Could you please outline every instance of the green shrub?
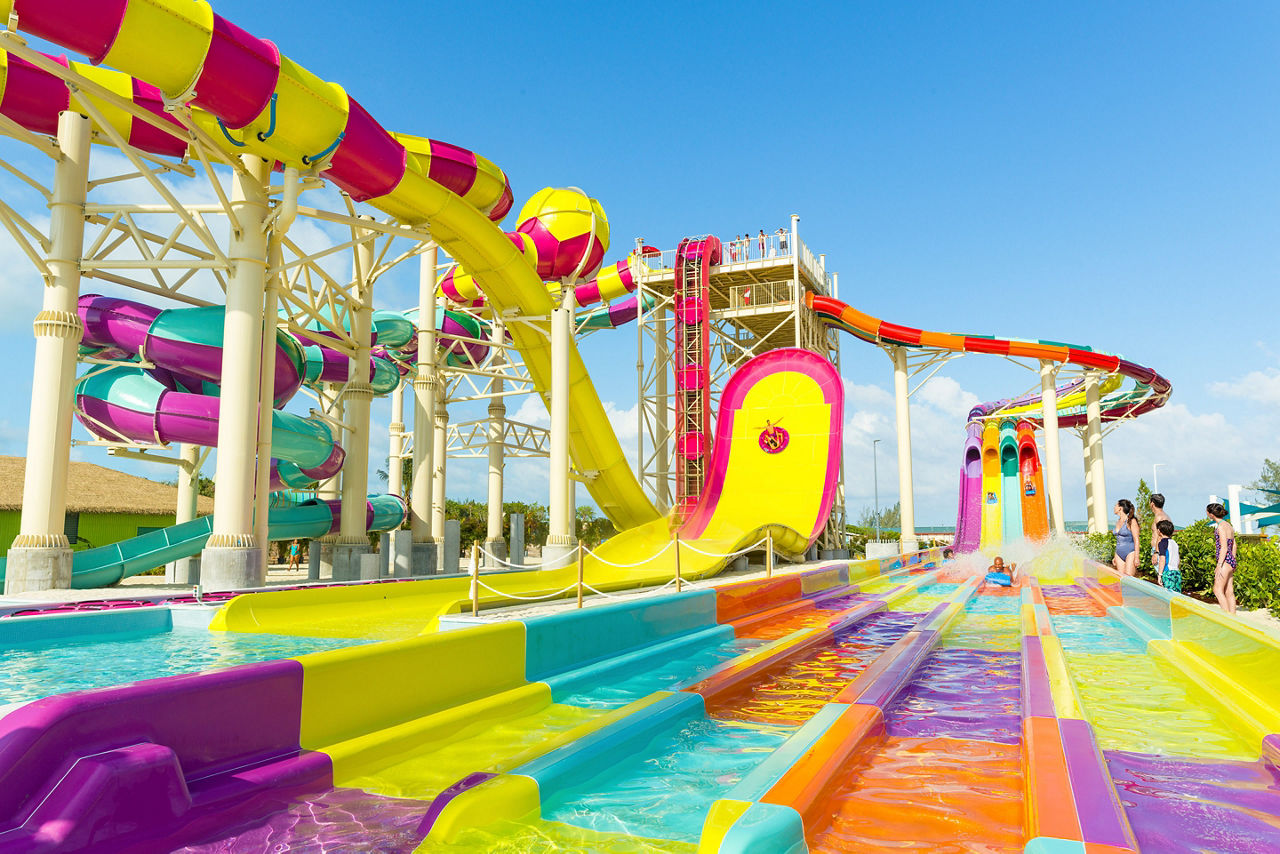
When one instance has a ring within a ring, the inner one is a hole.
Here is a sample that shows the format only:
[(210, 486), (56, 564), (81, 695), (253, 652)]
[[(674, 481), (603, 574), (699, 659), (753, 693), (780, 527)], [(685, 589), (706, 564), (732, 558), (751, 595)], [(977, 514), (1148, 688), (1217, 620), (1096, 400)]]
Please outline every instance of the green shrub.
[(1174, 539), (1178, 546), (1182, 579), (1182, 593), (1205, 593), (1212, 590), (1215, 565), (1215, 557), (1212, 527), (1205, 518), (1175, 533)]
[(1234, 580), (1237, 603), (1240, 608), (1248, 610), (1264, 608), (1280, 617), (1280, 549), (1274, 542), (1260, 541), (1238, 541), (1238, 565)]
[(1107, 566), (1111, 566), (1115, 551), (1115, 536), (1112, 531), (1085, 534), (1079, 541), (1079, 546), (1086, 556), (1091, 559)]

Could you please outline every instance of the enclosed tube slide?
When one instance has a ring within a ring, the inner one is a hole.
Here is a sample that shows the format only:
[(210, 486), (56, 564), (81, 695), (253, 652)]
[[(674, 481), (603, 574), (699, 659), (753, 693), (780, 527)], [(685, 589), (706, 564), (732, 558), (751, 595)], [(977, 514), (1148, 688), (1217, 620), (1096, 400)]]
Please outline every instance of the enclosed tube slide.
[(983, 548), (1001, 545), (1003, 538), (1002, 509), (1001, 505), (1002, 493), (1000, 453), (1000, 428), (996, 422), (989, 420), (982, 429), (982, 481), (981, 544)]
[(999, 443), (1001, 474), (1001, 499), (1003, 539), (1005, 543), (1015, 542), (1023, 538), (1021, 509), (1022, 505), (1019, 495), (1019, 453), (1015, 423), (1011, 420), (1003, 420), (1000, 424), (1000, 439)]
[(1040, 542), (1049, 537), (1049, 526), (1046, 495), (1044, 489), (1042, 469), (1036, 444), (1034, 424), (1024, 419), (1017, 423), (1017, 438), (1019, 461), (1023, 531), (1024, 536), (1029, 540)]
[[(1126, 391), (1110, 393), (1102, 399), (1102, 418), (1111, 420), (1143, 414), (1164, 405), (1172, 391), (1170, 382), (1153, 370), (1121, 358), (1078, 346), (1046, 341), (1027, 341), (935, 332), (890, 323), (864, 313), (834, 298), (808, 292), (806, 302), (824, 321), (866, 341), (909, 347), (1042, 359), (1094, 369), (1131, 380), (1133, 386)], [(1085, 413), (1067, 410), (1059, 418), (1060, 427), (1073, 427), (1085, 424)], [(1029, 407), (1040, 398), (1034, 395), (1014, 401), (1029, 420), (1036, 420)], [(983, 416), (1003, 412), (1008, 401), (997, 401), (975, 415)], [(1075, 388), (1069, 383), (1063, 391), (1074, 394)]]
[[(110, 545), (74, 552), (72, 560), (72, 588), (82, 589), (105, 587), (128, 577), (198, 553), (204, 548), (213, 528), (213, 516), (205, 516)], [(273, 540), (314, 538), (337, 532), (340, 521), (339, 503), (311, 500), (295, 506), (272, 507), (269, 512), (269, 537)], [(400, 497), (391, 495), (370, 495), (367, 502), (367, 523), (369, 532), (393, 530), (403, 524), (408, 508)], [(4, 563), (0, 560), (0, 580), (4, 573)]]
[(978, 422), (969, 422), (960, 479), (960, 498), (956, 537), (956, 549), (961, 552), (972, 552), (980, 546), (982, 525), (982, 424)]
[[(187, 135), (163, 109), (162, 97), (177, 98), (192, 91), (192, 120), (231, 155), (252, 154), (301, 168), (315, 169), (353, 197), (411, 224), (431, 223), (433, 239), (483, 284), (487, 302), (496, 313), (548, 318), (553, 306), (542, 278), (496, 224), (512, 207), (511, 187), (501, 170), (472, 151), (438, 141), (389, 133), (338, 85), (324, 81), (280, 53), (273, 43), (253, 36), (216, 14), (205, 0), (151, 0), (147, 2), (67, 0), (0, 0), (0, 14), (16, 11), (19, 29), (121, 70), (123, 75), (90, 66), (77, 68), (127, 98), (132, 97), (182, 138)], [(659, 516), (630, 468), (576, 348), (569, 357), (571, 408), (575, 414), (570, 431), (570, 452), (577, 469), (600, 473), (586, 485), (604, 513), (620, 530), (642, 524)], [(0, 100), (0, 112), (30, 129), (47, 134), (73, 97), (57, 76), (10, 56)], [(126, 140), (144, 150), (180, 157), (186, 146), (149, 123), (100, 102), (104, 116)], [(540, 394), (549, 394), (551, 369), (550, 337), (536, 324), (511, 324), (510, 333)], [(78, 91), (74, 98), (94, 99)]]

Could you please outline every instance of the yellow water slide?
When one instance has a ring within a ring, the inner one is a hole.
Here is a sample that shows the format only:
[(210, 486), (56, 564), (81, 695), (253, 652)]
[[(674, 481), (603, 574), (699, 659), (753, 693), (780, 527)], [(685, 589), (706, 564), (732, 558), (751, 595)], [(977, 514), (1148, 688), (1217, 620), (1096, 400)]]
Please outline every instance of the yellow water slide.
[[(770, 533), (777, 551), (795, 556), (805, 551), (821, 531), (834, 503), (839, 474), (843, 392), (839, 374), (825, 358), (809, 351), (784, 349), (763, 354), (744, 365), (727, 383), (721, 400), (716, 443), (707, 486), (676, 539), (662, 518), (614, 536), (584, 560), (584, 579), (589, 588), (604, 592), (666, 582), (672, 577), (678, 555), (681, 578), (692, 580), (717, 573), (739, 550), (754, 546)], [(234, 598), (215, 615), (212, 629), (335, 637), (399, 638), (435, 629), (440, 616), (469, 608), (471, 579), (462, 575), (400, 583), (315, 588), (250, 594)], [(480, 607), (511, 605), (550, 594), (572, 595), (577, 583), (577, 565), (563, 568), (480, 576)]]

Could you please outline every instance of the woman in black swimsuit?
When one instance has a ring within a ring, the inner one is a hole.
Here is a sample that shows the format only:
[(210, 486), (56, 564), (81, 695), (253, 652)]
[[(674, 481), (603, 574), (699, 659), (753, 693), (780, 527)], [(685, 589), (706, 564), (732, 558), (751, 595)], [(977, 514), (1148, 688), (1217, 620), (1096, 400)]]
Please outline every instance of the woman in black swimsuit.
[(1227, 614), (1233, 614), (1237, 611), (1233, 580), (1237, 562), (1235, 530), (1226, 517), (1228, 512), (1220, 502), (1207, 505), (1206, 511), (1214, 526), (1215, 557), (1214, 594), (1220, 606)]

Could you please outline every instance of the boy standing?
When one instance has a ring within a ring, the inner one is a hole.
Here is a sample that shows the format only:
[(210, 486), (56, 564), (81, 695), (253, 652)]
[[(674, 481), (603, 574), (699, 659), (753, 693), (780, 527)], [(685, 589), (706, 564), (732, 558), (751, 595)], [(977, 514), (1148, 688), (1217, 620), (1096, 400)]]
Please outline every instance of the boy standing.
[(1174, 527), (1171, 521), (1166, 518), (1156, 523), (1156, 530), (1160, 538), (1156, 547), (1156, 574), (1164, 588), (1180, 593), (1182, 586), (1178, 545), (1173, 539)]

